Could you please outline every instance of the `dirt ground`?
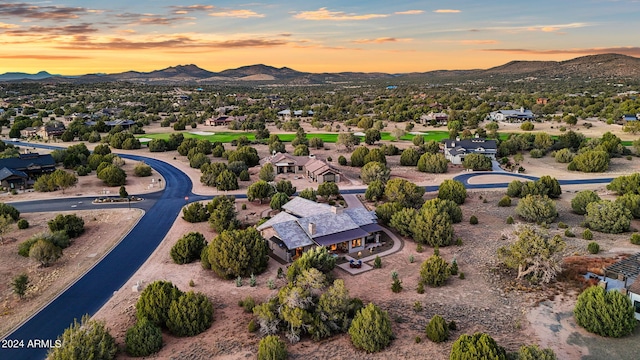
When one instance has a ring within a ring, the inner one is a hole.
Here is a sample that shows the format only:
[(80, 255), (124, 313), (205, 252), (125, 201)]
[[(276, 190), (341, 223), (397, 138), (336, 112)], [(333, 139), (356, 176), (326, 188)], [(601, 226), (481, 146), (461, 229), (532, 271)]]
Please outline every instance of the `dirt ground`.
[[(19, 230), (15, 229), (7, 235), (5, 243), (0, 246), (0, 337), (6, 335), (9, 330), (26, 319), (38, 309), (52, 299), (100, 260), (112, 247), (118, 243), (140, 218), (144, 212), (136, 209), (98, 210), (71, 212), (61, 212), (61, 214), (76, 214), (85, 220), (85, 233), (73, 241), (71, 246), (63, 251), (63, 256), (51, 266), (43, 268), (34, 260), (18, 255), (18, 245), (36, 233), (48, 232), (47, 221), (52, 219), (58, 214), (50, 213), (29, 213), (20, 215), (30, 223), (29, 229)], [(20, 274), (27, 274), (30, 282), (25, 298), (20, 300), (13, 293), (10, 284), (13, 278)], [(119, 226), (114, 229), (113, 224), (117, 222)]]

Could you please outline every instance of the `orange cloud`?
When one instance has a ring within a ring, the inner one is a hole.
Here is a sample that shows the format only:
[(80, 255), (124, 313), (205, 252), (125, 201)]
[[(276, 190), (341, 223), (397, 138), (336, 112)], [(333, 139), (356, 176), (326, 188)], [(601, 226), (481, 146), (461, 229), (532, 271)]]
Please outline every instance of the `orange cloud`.
[(452, 9), (439, 9), (432, 11), (435, 13), (460, 13), (461, 11), (462, 10)]
[(17, 25), (4, 23), (0, 22), (0, 29), (10, 29), (18, 27)]
[(319, 21), (317, 20), (340, 21), (367, 20), (378, 18), (382, 18), (390, 16), (386, 14), (360, 14), (347, 13), (340, 11), (330, 11), (325, 8), (321, 8), (314, 11), (305, 11), (295, 14), (294, 18), (306, 20), (312, 20)]
[(210, 41), (195, 39), (186, 35), (181, 35), (166, 39), (158, 39), (150, 40), (146, 39), (136, 40), (132, 40), (129, 38), (123, 38), (115, 37), (102, 40), (97, 40), (86, 37), (75, 37), (73, 40), (61, 45), (55, 47), (59, 49), (72, 50), (135, 50), (156, 49), (168, 51), (175, 49), (215, 49), (234, 48), (269, 47), (282, 46), (288, 44), (288, 42), (280, 39), (239, 39), (219, 41)]
[(490, 44), (496, 44), (499, 42), (496, 40), (492, 40), (486, 39), (488, 40), (461, 40), (460, 43), (467, 45)]
[(43, 55), (31, 54), (33, 55), (25, 54), (18, 55), (0, 55), (0, 59), (24, 59), (47, 60), (70, 60), (89, 59), (89, 57), (77, 56), (55, 55)]
[(424, 13), (424, 10), (406, 10), (408, 11), (403, 11), (393, 13), (396, 15), (416, 15)]
[(480, 51), (493, 52), (502, 52), (516, 54), (528, 54), (545, 55), (568, 54), (576, 55), (597, 54), (605, 54), (614, 53), (637, 57), (640, 57), (640, 47), (630, 47), (619, 47), (597, 48), (588, 48), (566, 49), (551, 49), (547, 50), (525, 49), (520, 49), (514, 48), (510, 49), (506, 48), (502, 49), (484, 49)]
[(251, 10), (228, 10), (226, 11), (214, 12), (209, 14), (209, 16), (218, 17), (244, 18), (262, 18), (266, 15), (258, 13)]
[(373, 43), (378, 44), (382, 43), (395, 42), (407, 42), (413, 40), (411, 39), (401, 39), (390, 37), (382, 37), (384, 38), (368, 39), (360, 39), (351, 41), (352, 43), (361, 44), (368, 44)]

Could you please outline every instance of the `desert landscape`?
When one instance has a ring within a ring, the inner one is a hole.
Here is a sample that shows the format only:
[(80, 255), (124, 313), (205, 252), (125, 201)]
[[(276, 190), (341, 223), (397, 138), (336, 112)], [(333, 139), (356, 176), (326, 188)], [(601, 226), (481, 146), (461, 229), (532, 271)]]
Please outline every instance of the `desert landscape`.
[[(523, 344), (533, 343), (552, 348), (559, 358), (574, 358), (607, 353), (606, 347), (589, 340), (593, 336), (575, 325), (570, 312), (580, 288), (557, 282), (548, 286), (530, 286), (514, 280), (513, 274), (496, 260), (497, 248), (504, 245), (501, 235), (514, 226), (505, 224), (505, 218), (514, 214), (513, 207), (497, 207), (504, 190), (472, 190), (462, 208), (463, 222), (454, 226), (456, 236), (462, 238), (462, 245), (442, 248), (440, 252), (445, 259), (455, 259), (466, 278), (451, 278), (444, 287), (426, 289), (424, 294), (416, 293), (419, 264), (433, 253), (430, 247), (419, 253), (413, 240), (404, 237), (401, 250), (382, 259), (383, 267), (354, 276), (337, 268), (332, 275), (344, 280), (352, 296), (377, 304), (390, 313), (395, 337), (391, 347), (366, 358), (381, 359), (390, 357), (417, 358), (426, 353), (437, 359), (447, 359), (451, 342), (437, 344), (426, 340), (417, 345), (414, 338), (424, 335), (424, 328), (431, 317), (437, 314), (458, 324), (452, 338), (462, 333), (487, 332), (508, 350), (515, 351)], [(237, 359), (255, 356), (260, 337), (246, 330), (252, 315), (244, 312), (237, 302), (251, 295), (259, 303), (278, 293), (265, 285), (270, 278), (280, 287), (286, 283), (276, 276), (278, 269), (287, 267), (271, 258), (267, 271), (257, 277), (257, 286), (237, 286), (234, 281), (220, 279), (197, 263), (178, 265), (171, 260), (169, 251), (178, 238), (190, 231), (199, 231), (209, 240), (216, 235), (206, 223), (189, 223), (178, 217), (163, 242), (140, 269), (93, 317), (105, 321), (120, 346), (124, 346), (124, 331), (135, 323), (135, 304), (140, 292), (132, 290), (135, 284), (147, 284), (156, 280), (169, 280), (185, 291), (192, 290), (205, 293), (213, 302), (215, 309), (213, 326), (202, 334), (188, 338), (180, 338), (164, 333), (164, 347), (152, 358), (193, 359)], [(13, 248), (19, 241), (44, 228), (48, 214), (26, 214), (25, 218), (34, 225), (27, 230), (11, 233), (2, 249), (5, 279), (10, 279), (19, 268), (26, 269), (34, 279), (24, 300), (15, 300), (8, 290), (3, 294), (3, 316), (11, 321), (3, 321), (2, 332), (6, 331), (61, 290), (119, 240), (141, 215), (138, 210), (96, 211), (80, 214), (87, 222), (87, 231), (54, 267), (43, 269), (16, 254)], [(287, 347), (291, 358), (346, 359), (362, 356), (351, 344), (346, 334), (318, 342), (307, 339)], [(223, 193), (200, 184), (199, 171), (190, 167), (187, 159), (174, 152), (148, 153), (143, 150), (131, 150), (124, 153), (148, 156), (170, 163), (186, 173), (192, 180), (195, 194), (215, 196)], [(581, 233), (581, 217), (571, 213), (570, 199), (577, 191), (592, 187), (603, 199), (615, 197), (602, 185), (566, 186), (557, 205), (560, 216), (557, 220), (566, 223), (573, 232)], [(424, 186), (436, 185), (465, 171), (462, 167), (451, 166), (446, 174), (423, 174), (412, 168), (398, 167), (397, 157), (388, 157), (392, 174)], [(547, 157), (540, 159), (526, 158), (523, 164), (529, 176), (549, 175), (561, 179), (589, 178), (587, 174), (571, 172)], [(598, 234), (597, 239), (603, 253), (610, 257), (636, 252), (635, 246), (629, 244), (626, 235)], [(247, 225), (253, 225), (270, 210), (269, 205), (239, 199), (237, 208), (244, 204), (247, 209), (239, 210), (238, 218)], [(82, 177), (78, 187), (66, 191), (68, 196), (87, 196), (104, 194), (104, 186), (96, 178)], [(611, 170), (602, 175), (611, 177), (638, 171), (637, 158), (612, 160)], [(150, 187), (148, 178), (129, 177), (126, 186), (129, 193), (144, 197), (145, 192), (159, 190)], [(333, 164), (345, 174), (339, 189), (364, 187), (353, 168)], [(589, 257), (584, 239), (566, 238), (568, 245), (564, 252), (566, 256)], [(510, 182), (515, 178), (506, 173), (495, 173), (470, 179), (471, 184)], [(61, 194), (27, 192), (8, 196), (7, 201), (34, 200)], [(328, 143), (325, 148), (314, 152), (319, 158), (336, 158), (345, 152)], [(390, 288), (390, 273), (395, 270), (402, 280), (403, 292), (393, 293)], [(107, 226), (109, 220), (126, 215), (129, 222), (122, 224), (120, 233), (114, 233)], [(305, 180), (282, 175), (301, 190), (310, 184)], [(479, 225), (470, 225), (468, 219), (473, 214), (479, 219)], [(256, 145), (261, 156), (268, 156), (268, 148)], [(251, 182), (243, 183), (237, 193), (242, 193)], [(399, 147), (408, 146), (410, 142), (392, 142)], [(551, 224), (551, 233), (564, 232)], [(259, 168), (249, 170), (252, 177), (257, 176)], [(638, 229), (640, 224), (634, 219), (632, 227)], [(433, 198), (435, 193), (427, 193), (424, 198)], [(134, 162), (128, 161), (126, 166), (130, 170)], [(373, 210), (377, 204), (365, 202)], [(636, 335), (623, 340), (633, 341)], [(129, 358), (122, 353), (117, 358)]]

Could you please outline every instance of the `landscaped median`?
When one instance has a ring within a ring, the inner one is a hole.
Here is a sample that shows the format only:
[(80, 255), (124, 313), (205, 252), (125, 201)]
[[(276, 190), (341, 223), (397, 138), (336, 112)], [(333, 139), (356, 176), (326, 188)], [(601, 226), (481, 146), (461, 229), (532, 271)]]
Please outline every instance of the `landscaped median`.
[(143, 200), (143, 198), (132, 196), (130, 197), (121, 198), (119, 197), (103, 197), (94, 199), (93, 202), (94, 204), (107, 203), (121, 203), (134, 202), (138, 202)]

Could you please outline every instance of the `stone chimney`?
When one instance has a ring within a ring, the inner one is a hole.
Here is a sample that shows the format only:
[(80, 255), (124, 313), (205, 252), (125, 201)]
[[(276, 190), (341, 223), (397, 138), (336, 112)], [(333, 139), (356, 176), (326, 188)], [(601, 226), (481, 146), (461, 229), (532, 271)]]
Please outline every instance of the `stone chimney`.
[(311, 221), (308, 225), (308, 231), (310, 234), (311, 235), (315, 235), (316, 233), (316, 224), (312, 222)]
[(334, 214), (341, 214), (343, 212), (343, 208), (341, 207), (335, 206), (331, 206), (331, 212)]

